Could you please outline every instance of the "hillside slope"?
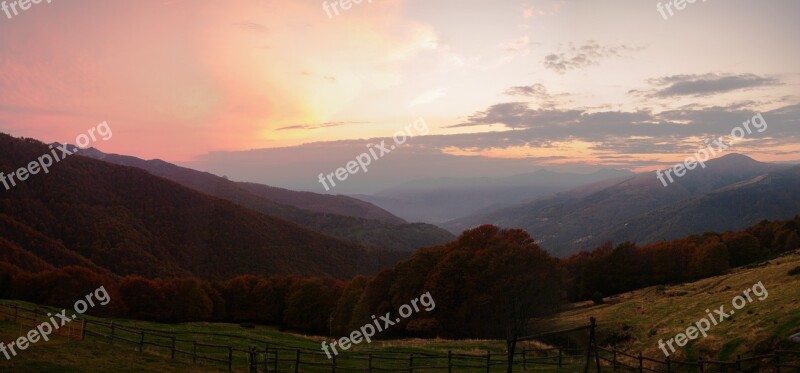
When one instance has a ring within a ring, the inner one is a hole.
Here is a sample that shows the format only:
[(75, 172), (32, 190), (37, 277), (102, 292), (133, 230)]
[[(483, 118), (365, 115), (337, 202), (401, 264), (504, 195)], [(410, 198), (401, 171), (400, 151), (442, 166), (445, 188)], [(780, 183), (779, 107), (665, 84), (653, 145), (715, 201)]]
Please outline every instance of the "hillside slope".
[[(778, 219), (794, 216), (800, 211), (795, 203), (787, 204), (778, 202), (800, 197), (798, 189), (773, 189), (777, 194), (767, 198), (770, 202), (755, 204), (749, 203), (760, 198), (761, 188), (741, 188), (738, 194), (715, 194), (711, 204), (698, 203), (692, 211), (682, 210), (678, 207), (693, 201), (698, 202), (718, 191), (772, 172), (788, 169), (789, 167), (758, 162), (743, 155), (732, 154), (707, 162), (707, 168), (694, 170), (667, 187), (662, 185), (653, 172), (604, 181), (490, 213), (456, 220), (443, 224), (446, 229), (455, 232), (482, 224), (494, 224), (499, 226), (525, 229), (544, 247), (556, 255), (565, 256), (598, 246), (608, 240), (619, 241), (640, 239), (645, 242), (678, 237), (713, 229), (724, 230), (739, 228), (756, 223), (763, 218)], [(676, 224), (676, 228), (663, 222), (672, 220), (678, 222), (686, 216), (694, 217), (693, 222)], [(732, 208), (737, 210), (735, 216), (741, 216), (733, 225), (728, 212)], [(714, 208), (714, 204), (728, 205), (726, 209)], [(636, 229), (624, 227), (637, 222)], [(666, 211), (672, 211), (671, 215), (663, 216)]]
[(139, 168), (157, 176), (170, 180), (212, 196), (218, 197), (259, 212), (291, 221), (314, 231), (372, 247), (406, 251), (412, 251), (420, 247), (445, 243), (455, 238), (450, 233), (436, 226), (420, 223), (410, 224), (386, 211), (368, 203), (347, 196), (330, 196), (307, 192), (299, 192), (252, 183), (234, 182), (219, 176), (182, 167), (159, 160), (146, 161), (135, 157), (113, 154), (107, 154), (93, 149), (83, 154), (111, 163)]
[(762, 302), (756, 299), (727, 319), (712, 327), (708, 332), (708, 337), (691, 341), (685, 348), (680, 348), (673, 358), (696, 360), (702, 353), (707, 352), (720, 359), (734, 360), (737, 354), (755, 354), (770, 351), (776, 344), (789, 345), (784, 341), (791, 335), (800, 331), (800, 275), (790, 275), (789, 271), (800, 267), (800, 249), (759, 265), (753, 265), (735, 270), (728, 274), (679, 285), (650, 287), (606, 299), (607, 303), (595, 306), (588, 302), (573, 305), (573, 309), (565, 311), (543, 323), (548, 330), (584, 325), (590, 317), (597, 317), (599, 340), (603, 343), (617, 342), (618, 347), (635, 353), (641, 351), (648, 357), (663, 359), (664, 355), (657, 345), (659, 339), (666, 340), (685, 330), (691, 324), (706, 316), (706, 309), (717, 309), (722, 305), (726, 311), (732, 310), (731, 302), (734, 297), (761, 281), (769, 294)]
[(380, 221), (393, 224), (401, 224), (408, 222), (379, 207), (364, 201), (344, 195), (327, 195), (310, 192), (296, 191), (256, 183), (244, 182), (237, 182), (236, 185), (254, 194), (281, 204), (292, 206), (305, 210), (322, 213), (353, 217)]
[[(10, 263), (23, 267), (52, 265), (58, 267), (69, 265), (96, 266), (121, 275), (136, 274), (148, 277), (193, 276), (204, 278), (226, 278), (241, 274), (289, 274), (346, 278), (359, 274), (373, 273), (405, 256), (398, 252), (374, 251), (337, 239), (310, 231), (291, 222), (268, 216), (198, 192), (132, 167), (119, 166), (80, 156), (71, 156), (52, 167), (49, 174), (38, 174), (8, 191), (0, 191), (0, 253)], [(50, 151), (47, 146), (35, 140), (16, 139), (0, 133), (0, 170), (7, 173)]]
[(621, 228), (611, 233), (611, 237), (622, 238), (639, 242), (650, 242), (674, 239), (698, 232), (710, 231), (741, 230), (755, 222), (767, 219), (786, 219), (800, 213), (800, 165), (789, 169), (771, 172), (724, 188), (644, 214), (631, 221)]

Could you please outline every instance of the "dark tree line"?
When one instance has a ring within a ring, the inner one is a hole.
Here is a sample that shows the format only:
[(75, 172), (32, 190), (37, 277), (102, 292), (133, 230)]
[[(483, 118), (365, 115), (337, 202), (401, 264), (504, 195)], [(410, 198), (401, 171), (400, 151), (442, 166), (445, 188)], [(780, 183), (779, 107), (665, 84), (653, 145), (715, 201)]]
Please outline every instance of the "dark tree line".
[(101, 315), (168, 322), (211, 321), (262, 323), (307, 333), (345, 335), (387, 312), (396, 315), (399, 307), (429, 291), (437, 306), (432, 311), (416, 313), (382, 333), (381, 337), (404, 336), (467, 338), (485, 337), (506, 339), (524, 333), (528, 319), (553, 313), (564, 301), (589, 299), (597, 292), (609, 295), (653, 285), (684, 282), (724, 273), (732, 267), (750, 264), (800, 246), (800, 216), (792, 220), (779, 222), (765, 221), (740, 232), (710, 233), (642, 246), (626, 242), (615, 247), (610, 244), (561, 260), (552, 257), (538, 246), (528, 234), (520, 230), (506, 230), (488, 225), (469, 230), (448, 244), (420, 249), (409, 259), (372, 277), (358, 276), (346, 281), (329, 278), (312, 278), (292, 276), (240, 276), (224, 281), (211, 281), (192, 278), (171, 278), (151, 279), (138, 276), (119, 276), (80, 266), (53, 267), (35, 271), (0, 261), (0, 298), (24, 300), (61, 307), (72, 307), (72, 303), (103, 284), (113, 299), (108, 306), (94, 308), (89, 312)]
[(0, 297), (19, 299), (61, 307), (71, 307), (73, 302), (102, 284), (109, 291), (112, 301), (108, 306), (91, 310), (96, 314), (168, 322), (211, 321), (256, 322), (309, 333), (344, 335), (372, 321), (372, 315), (381, 316), (390, 311), (395, 319), (399, 307), (429, 291), (436, 305), (430, 312), (420, 311), (384, 332), (380, 336), (405, 335), (463, 337), (505, 337), (507, 333), (516, 333), (528, 318), (551, 311), (562, 301), (564, 275), (558, 261), (536, 245), (526, 232), (519, 230), (502, 230), (493, 226), (483, 226), (464, 233), (455, 241), (445, 245), (421, 249), (409, 259), (372, 277), (358, 276), (348, 281), (325, 278), (306, 278), (294, 276), (240, 276), (224, 281), (208, 281), (191, 278), (150, 279), (138, 276), (116, 276), (77, 266), (49, 269), (33, 273), (6, 263), (0, 263)]
[(742, 231), (693, 235), (680, 240), (666, 241), (640, 246), (626, 241), (613, 248), (610, 242), (591, 251), (579, 253), (561, 261), (569, 274), (569, 300), (589, 300), (596, 291), (607, 296), (654, 285), (681, 283), (726, 273), (729, 269), (757, 262), (800, 247), (800, 215), (791, 220), (771, 222), (763, 221)]

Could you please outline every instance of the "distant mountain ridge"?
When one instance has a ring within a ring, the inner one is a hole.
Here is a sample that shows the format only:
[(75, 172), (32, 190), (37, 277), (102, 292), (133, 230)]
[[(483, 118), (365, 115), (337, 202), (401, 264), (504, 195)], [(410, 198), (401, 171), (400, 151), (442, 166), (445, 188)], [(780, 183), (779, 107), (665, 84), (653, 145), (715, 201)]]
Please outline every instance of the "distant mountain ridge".
[(422, 221), (435, 224), (439, 224), (455, 219), (498, 209), (571, 189), (578, 186), (612, 178), (633, 175), (631, 171), (606, 169), (587, 174), (561, 173), (543, 169), (528, 173), (499, 178), (478, 177), (474, 178), (444, 178), (417, 180), (382, 191), (372, 195), (353, 195), (355, 197), (379, 206), (407, 220)]
[(247, 182), (236, 182), (237, 185), (255, 194), (279, 203), (292, 206), (309, 211), (381, 221), (396, 225), (408, 223), (406, 221), (375, 205), (352, 197), (341, 195), (328, 195), (301, 191), (297, 191), (260, 184)]
[(494, 224), (504, 227), (515, 227), (525, 229), (545, 248), (557, 255), (564, 256), (595, 247), (608, 240), (617, 242), (627, 240), (645, 243), (682, 237), (692, 233), (741, 229), (765, 219), (785, 219), (800, 213), (800, 176), (797, 171), (800, 166), (780, 165), (759, 162), (741, 154), (730, 154), (707, 162), (707, 169), (694, 169), (665, 188), (652, 172), (603, 181), (489, 213), (458, 219), (445, 223), (444, 227), (454, 232), (482, 224)]
[(709, 193), (669, 206), (651, 212), (641, 218), (631, 222), (612, 233), (613, 237), (624, 237), (639, 242), (650, 242), (675, 239), (695, 233), (709, 231), (741, 230), (759, 221), (788, 218), (800, 212), (800, 165), (786, 169), (778, 170), (721, 188)]
[(106, 162), (138, 168), (206, 194), (221, 198), (262, 213), (291, 221), (317, 232), (372, 247), (410, 252), (420, 247), (442, 244), (451, 240), (455, 237), (442, 228), (427, 224), (416, 223), (410, 224), (386, 211), (366, 202), (351, 197), (323, 195), (309, 192), (300, 192), (253, 183), (235, 182), (219, 176), (179, 166), (160, 160), (145, 160), (130, 156), (104, 153), (94, 148), (81, 154)]
[[(0, 254), (6, 262), (30, 270), (76, 265), (120, 275), (134, 274), (152, 278), (193, 276), (208, 279), (224, 279), (244, 274), (284, 274), (346, 278), (359, 274), (372, 274), (406, 257), (406, 253), (370, 249), (312, 231), (285, 220), (269, 216), (199, 192), (133, 167), (123, 166), (76, 155), (63, 160), (51, 168), (49, 174), (38, 174), (10, 190), (0, 190)], [(19, 139), (0, 133), (0, 171), (8, 173), (49, 152), (48, 146), (32, 139)]]

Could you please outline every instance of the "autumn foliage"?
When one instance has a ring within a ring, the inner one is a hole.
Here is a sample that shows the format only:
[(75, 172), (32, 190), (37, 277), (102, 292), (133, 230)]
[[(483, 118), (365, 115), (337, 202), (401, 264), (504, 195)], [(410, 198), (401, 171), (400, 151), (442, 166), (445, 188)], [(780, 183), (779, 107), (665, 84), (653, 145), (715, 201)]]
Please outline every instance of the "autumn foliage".
[(411, 258), (371, 277), (358, 276), (346, 281), (329, 277), (265, 276), (244, 275), (221, 281), (202, 280), (189, 277), (149, 278), (133, 275), (122, 276), (75, 265), (31, 269), (0, 262), (0, 296), (71, 308), (74, 301), (102, 284), (110, 292), (112, 301), (108, 306), (94, 308), (90, 311), (106, 315), (167, 322), (209, 321), (254, 322), (307, 333), (344, 335), (370, 321), (372, 315), (395, 313), (399, 307), (426, 292), (430, 292), (437, 305), (433, 312), (421, 312), (382, 333), (381, 337), (407, 336), (467, 338), (480, 337), (503, 338), (524, 332), (528, 320), (554, 311), (567, 300), (588, 300), (596, 293), (610, 295), (651, 285), (683, 282), (723, 273), (734, 267), (753, 263), (799, 247), (800, 216), (788, 221), (774, 222), (765, 221), (740, 232), (707, 233), (678, 240), (641, 246), (627, 242), (614, 246), (610, 244), (564, 259), (553, 258), (538, 246), (528, 234), (520, 230), (506, 230), (487, 225), (467, 231), (450, 244), (419, 249)]
[(725, 273), (731, 268), (753, 263), (799, 247), (800, 215), (791, 220), (771, 222), (763, 221), (740, 232), (708, 233), (693, 235), (679, 240), (667, 241), (641, 246), (626, 242), (613, 247), (608, 243), (591, 251), (579, 253), (562, 261), (570, 276), (569, 296), (571, 300), (589, 299), (594, 292), (610, 295), (654, 285), (686, 282)]
[[(9, 190), (0, 185), (0, 256), (6, 262), (31, 272), (47, 271), (68, 266), (78, 266), (109, 275), (136, 275), (153, 278), (195, 277), (206, 280), (222, 280), (245, 274), (325, 276), (347, 279), (359, 274), (373, 274), (408, 257), (407, 253), (368, 248), (312, 231), (286, 220), (266, 215), (219, 198), (212, 197), (136, 168), (117, 165), (78, 155), (61, 161), (44, 177), (33, 177)], [(6, 174), (50, 151), (47, 145), (32, 139), (19, 139), (0, 133), (0, 171)]]
[(0, 266), (0, 289), (9, 297), (67, 308), (90, 290), (103, 284), (112, 295), (111, 307), (92, 309), (107, 315), (168, 322), (211, 321), (256, 322), (309, 333), (342, 335), (372, 321), (371, 316), (397, 312), (400, 306), (430, 291), (438, 307), (431, 312), (423, 312), (397, 325), (383, 335), (405, 335), (465, 337), (502, 337), (529, 317), (550, 312), (563, 300), (563, 275), (558, 261), (536, 245), (524, 231), (504, 230), (491, 226), (483, 226), (464, 233), (458, 240), (446, 245), (421, 249), (410, 259), (373, 277), (358, 276), (346, 282), (329, 277), (265, 276), (244, 275), (223, 281), (210, 281), (187, 277), (167, 278), (147, 278), (136, 275), (122, 276), (96, 273), (86, 268), (74, 266), (32, 272), (7, 264)]

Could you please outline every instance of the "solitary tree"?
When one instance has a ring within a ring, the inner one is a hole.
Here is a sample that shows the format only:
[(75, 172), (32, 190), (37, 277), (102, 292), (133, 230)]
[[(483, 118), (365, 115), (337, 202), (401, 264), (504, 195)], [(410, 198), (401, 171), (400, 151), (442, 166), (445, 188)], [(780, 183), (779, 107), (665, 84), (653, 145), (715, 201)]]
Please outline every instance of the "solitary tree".
[(559, 262), (539, 247), (527, 233), (521, 230), (502, 230), (493, 226), (485, 225), (463, 233), (455, 245), (436, 266), (427, 287), (442, 307), (439, 311), (439, 322), (451, 331), (458, 330), (461, 336), (495, 338), (506, 338), (510, 366), (512, 362), (517, 338), (527, 331), (527, 325), (531, 318), (543, 316), (553, 312), (563, 299), (563, 274)]

